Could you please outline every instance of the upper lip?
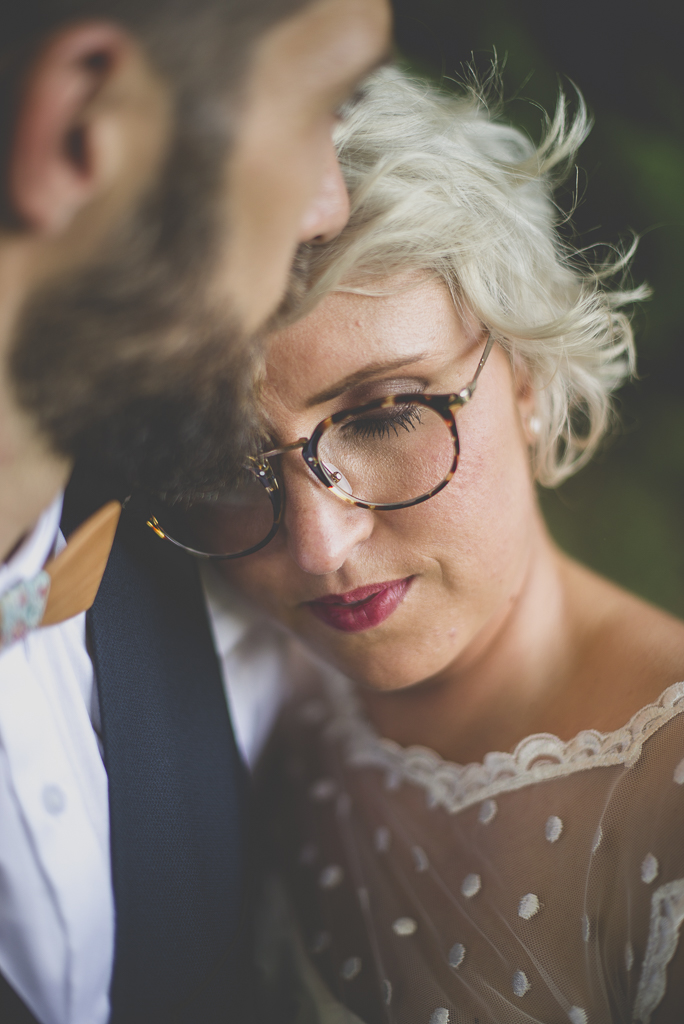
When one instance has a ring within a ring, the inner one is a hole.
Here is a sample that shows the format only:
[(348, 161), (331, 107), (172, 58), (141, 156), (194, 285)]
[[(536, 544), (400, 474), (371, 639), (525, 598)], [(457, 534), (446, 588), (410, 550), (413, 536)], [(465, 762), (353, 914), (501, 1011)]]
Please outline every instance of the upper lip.
[(357, 603), (367, 599), (376, 594), (381, 592), (394, 584), (401, 582), (401, 578), (388, 581), (370, 584), (350, 591), (338, 594), (329, 594), (309, 601), (304, 603), (311, 604), (317, 603), (345, 605)]

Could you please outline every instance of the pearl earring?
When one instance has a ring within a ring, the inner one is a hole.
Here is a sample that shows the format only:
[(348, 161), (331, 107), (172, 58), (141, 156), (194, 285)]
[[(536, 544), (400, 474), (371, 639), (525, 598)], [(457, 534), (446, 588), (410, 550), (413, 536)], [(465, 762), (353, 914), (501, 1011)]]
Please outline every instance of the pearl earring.
[(528, 418), (527, 422), (529, 431), (534, 435), (540, 435), (542, 427), (541, 419), (537, 416), (533, 415)]

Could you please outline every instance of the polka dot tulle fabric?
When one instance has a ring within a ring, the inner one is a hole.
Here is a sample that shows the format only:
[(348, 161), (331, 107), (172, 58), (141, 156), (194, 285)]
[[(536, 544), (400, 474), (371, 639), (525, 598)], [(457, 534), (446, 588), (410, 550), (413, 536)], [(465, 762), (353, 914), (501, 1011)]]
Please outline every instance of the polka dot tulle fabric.
[(684, 1021), (684, 840), (684, 684), (674, 685), (615, 734), (583, 733), (567, 744), (549, 735), (529, 737), (511, 754), (490, 754), (481, 765), (453, 766), (424, 748), (403, 749), (378, 737), (360, 712), (348, 681), (334, 675), (292, 703), (281, 720), (269, 759), (271, 841), (281, 878), (296, 920), (297, 942), (326, 999), (319, 1000), (318, 1021), (406, 1024), (597, 1024), (607, 1022), (666, 1024)]

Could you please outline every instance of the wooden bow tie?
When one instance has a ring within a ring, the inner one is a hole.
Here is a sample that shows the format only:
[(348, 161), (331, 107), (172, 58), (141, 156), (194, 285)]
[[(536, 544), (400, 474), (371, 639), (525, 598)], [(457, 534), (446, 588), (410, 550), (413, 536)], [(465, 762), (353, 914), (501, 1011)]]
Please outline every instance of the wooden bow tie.
[(66, 547), (58, 555), (47, 562), (44, 568), (51, 580), (48, 599), (40, 626), (49, 626), (59, 623), (89, 609), (94, 602), (109, 558), (122, 508), (118, 501), (112, 501), (104, 506), (88, 519), (69, 536)]
[(20, 582), (0, 596), (0, 651), (26, 636), (34, 628), (54, 625), (69, 619), (90, 608), (95, 600), (109, 557), (121, 511), (121, 503), (114, 501), (104, 506), (71, 534), (64, 551), (48, 561), (36, 578)]

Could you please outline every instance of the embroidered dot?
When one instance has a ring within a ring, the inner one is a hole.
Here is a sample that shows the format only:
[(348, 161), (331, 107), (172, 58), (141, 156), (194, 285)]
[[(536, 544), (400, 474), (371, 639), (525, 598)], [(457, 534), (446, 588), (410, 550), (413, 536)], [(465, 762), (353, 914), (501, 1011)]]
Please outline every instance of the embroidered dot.
[(496, 801), (491, 799), (487, 799), (481, 804), (478, 815), (478, 821), (482, 824), (486, 825), (492, 822), (497, 813), (498, 809)]
[(361, 971), (362, 967), (362, 963), (360, 957), (350, 957), (343, 964), (340, 972), (342, 979), (346, 981), (350, 981), (357, 977)]
[(563, 830), (563, 823), (560, 817), (553, 815), (547, 819), (545, 827), (545, 835), (548, 842), (555, 843), (560, 837)]
[(464, 960), (466, 951), (462, 943), (455, 943), (449, 952), (448, 959), (449, 966), (455, 969), (459, 968), (463, 961)]
[(481, 880), (480, 875), (473, 873), (467, 875), (462, 884), (461, 891), (463, 896), (469, 899), (474, 897), (481, 890)]
[(588, 1016), (585, 1010), (576, 1006), (572, 1006), (568, 1013), (568, 1017), (571, 1023), (572, 1024), (588, 1024)]
[(310, 796), (312, 800), (319, 802), (324, 802), (331, 799), (335, 795), (337, 788), (336, 784), (333, 779), (323, 778), (314, 783), (310, 790)]
[(588, 916), (585, 914), (582, 919), (582, 937), (584, 942), (587, 943), (589, 942), (590, 934), (590, 924)]
[(389, 851), (391, 843), (391, 834), (388, 828), (384, 826), (381, 826), (376, 829), (374, 838), (376, 851), (380, 853), (385, 853)]
[(336, 804), (336, 812), (339, 817), (347, 817), (351, 809), (351, 799), (348, 793), (342, 793), (338, 798)]
[(659, 871), (659, 862), (653, 854), (649, 853), (644, 859), (641, 866), (641, 878), (644, 883), (649, 884), (653, 882), (657, 878)]
[(449, 1024), (449, 1012), (445, 1007), (435, 1009), (431, 1015), (429, 1024)]
[(328, 865), (321, 873), (319, 877), (319, 884), (322, 889), (332, 889), (336, 887), (342, 882), (344, 875), (342, 868), (338, 865)]
[(418, 846), (414, 846), (412, 850), (416, 871), (420, 873), (428, 870), (429, 864), (427, 856), (422, 848)]
[(326, 931), (319, 931), (312, 941), (310, 948), (312, 953), (316, 955), (320, 954), (330, 947), (332, 940), (330, 933)]
[(600, 823), (596, 831), (592, 845), (592, 855), (596, 853), (602, 841), (603, 837), (603, 832), (602, 827)]
[(629, 972), (631, 971), (634, 963), (634, 952), (633, 947), (631, 941), (627, 941), (625, 948), (625, 963), (626, 971)]
[(393, 990), (391, 982), (387, 979), (384, 979), (381, 986), (383, 1003), (388, 1007), (391, 1003)]
[(44, 786), (42, 793), (42, 799), (45, 810), (50, 814), (56, 816), (62, 813), (66, 806), (66, 797), (63, 790), (58, 786), (53, 784), (49, 784)]
[(516, 996), (521, 998), (530, 990), (531, 985), (523, 970), (517, 969), (513, 975), (512, 984), (513, 991)]
[(317, 847), (313, 844), (307, 844), (301, 848), (299, 856), (299, 863), (305, 866), (311, 866), (315, 861), (317, 859), (318, 853)]
[(413, 935), (417, 929), (417, 922), (413, 919), (409, 917), (401, 917), (394, 921), (392, 928), (396, 935), (402, 937), (407, 937)]
[(684, 758), (678, 764), (675, 769), (673, 777), (674, 782), (679, 785), (684, 785)]
[(539, 912), (540, 908), (540, 902), (537, 896), (533, 893), (529, 893), (521, 898), (518, 908), (518, 916), (525, 920), (529, 920)]

